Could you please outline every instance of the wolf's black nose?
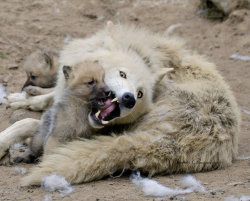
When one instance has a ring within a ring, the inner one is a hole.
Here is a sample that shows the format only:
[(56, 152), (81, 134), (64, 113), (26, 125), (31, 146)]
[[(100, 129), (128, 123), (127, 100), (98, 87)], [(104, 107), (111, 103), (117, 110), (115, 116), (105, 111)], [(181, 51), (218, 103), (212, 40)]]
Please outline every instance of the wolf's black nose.
[(122, 97), (122, 103), (123, 103), (125, 107), (129, 108), (133, 108), (136, 102), (136, 101), (133, 94), (128, 92), (126, 93), (124, 93)]

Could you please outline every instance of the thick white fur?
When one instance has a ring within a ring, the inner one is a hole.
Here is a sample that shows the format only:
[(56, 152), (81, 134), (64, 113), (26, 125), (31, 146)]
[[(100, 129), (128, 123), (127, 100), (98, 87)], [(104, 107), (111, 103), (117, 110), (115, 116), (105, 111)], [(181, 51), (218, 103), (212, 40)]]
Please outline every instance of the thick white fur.
[[(228, 87), (216, 70), (214, 65), (208, 62), (202, 57), (185, 50), (183, 42), (178, 39), (170, 38), (131, 26), (113, 25), (109, 24), (107, 28), (86, 39), (80, 39), (73, 41), (62, 51), (60, 64), (71, 65), (87, 59), (98, 60), (105, 69), (105, 81), (119, 96), (119, 90), (137, 90), (141, 86), (146, 92), (142, 104), (138, 103), (133, 111), (128, 112), (124, 111), (122, 118), (116, 119), (113, 123), (117, 124), (133, 122), (128, 130), (109, 136), (99, 136), (92, 140), (74, 141), (54, 150), (54, 154), (46, 155), (41, 163), (36, 167), (32, 168), (30, 174), (24, 178), (23, 185), (39, 185), (43, 176), (48, 175), (54, 172), (63, 176), (72, 183), (89, 182), (111, 174), (116, 170), (121, 170), (125, 168), (138, 169), (152, 176), (161, 173), (192, 172), (207, 171), (225, 167), (231, 164), (237, 154), (238, 135), (240, 118), (237, 105)], [(118, 69), (122, 69), (130, 75), (134, 74), (131, 87), (128, 82), (116, 86), (113, 75)], [(173, 72), (158, 84), (155, 74), (165, 68), (175, 68)], [(56, 91), (56, 99), (60, 98), (61, 90), (64, 86), (62, 77), (60, 74)], [(145, 115), (140, 117), (141, 113)]]
[(11, 126), (6, 129), (0, 133), (0, 163), (1, 165), (4, 160), (5, 155), (6, 156), (8, 152), (7, 152), (11, 145), (15, 144), (14, 143), (22, 141), (31, 136), (37, 128), (39, 124), (39, 123), (41, 121), (29, 118), (28, 118), (19, 121), (15, 123)]

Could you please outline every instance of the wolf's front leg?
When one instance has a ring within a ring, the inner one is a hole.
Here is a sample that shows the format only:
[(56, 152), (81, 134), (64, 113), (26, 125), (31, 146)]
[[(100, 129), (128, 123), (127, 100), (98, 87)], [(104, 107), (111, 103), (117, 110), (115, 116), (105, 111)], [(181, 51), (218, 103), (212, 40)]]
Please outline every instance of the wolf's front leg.
[(34, 96), (27, 96), (23, 94), (25, 93), (17, 93), (11, 94), (7, 97), (9, 104), (11, 108), (17, 109), (21, 108), (30, 109), (34, 111), (41, 111), (45, 109), (52, 103), (54, 95), (54, 92), (50, 92), (50, 93), (44, 95)]

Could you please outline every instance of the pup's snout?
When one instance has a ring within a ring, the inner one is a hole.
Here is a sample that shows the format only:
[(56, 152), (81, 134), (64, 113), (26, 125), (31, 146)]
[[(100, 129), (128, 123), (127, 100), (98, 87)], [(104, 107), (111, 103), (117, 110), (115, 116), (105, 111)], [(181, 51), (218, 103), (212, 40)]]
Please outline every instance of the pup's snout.
[(133, 108), (136, 102), (136, 101), (133, 94), (128, 92), (126, 93), (124, 93), (122, 97), (122, 102), (125, 107), (129, 108)]
[(24, 89), (24, 88), (31, 85), (32, 87), (34, 84), (34, 83), (30, 81), (29, 77), (24, 84), (21, 90), (22, 92)]
[(111, 90), (107, 88), (103, 90), (105, 91), (104, 92), (105, 96), (109, 96), (111, 94)]

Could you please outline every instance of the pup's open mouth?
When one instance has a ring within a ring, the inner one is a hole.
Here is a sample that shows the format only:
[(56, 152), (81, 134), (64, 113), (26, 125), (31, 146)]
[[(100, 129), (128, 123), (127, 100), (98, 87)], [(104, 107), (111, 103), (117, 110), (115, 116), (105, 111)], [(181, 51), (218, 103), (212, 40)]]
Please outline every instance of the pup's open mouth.
[(98, 124), (101, 125), (105, 125), (115, 118), (120, 116), (120, 110), (118, 98), (116, 97), (114, 93), (110, 92), (109, 96), (108, 96), (105, 98), (103, 98), (95, 100), (95, 104), (92, 104), (92, 110), (90, 114), (91, 118)]

